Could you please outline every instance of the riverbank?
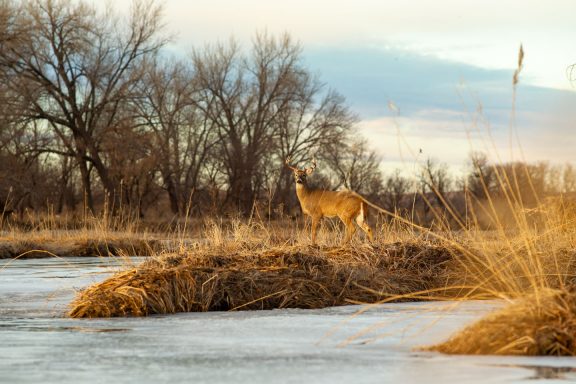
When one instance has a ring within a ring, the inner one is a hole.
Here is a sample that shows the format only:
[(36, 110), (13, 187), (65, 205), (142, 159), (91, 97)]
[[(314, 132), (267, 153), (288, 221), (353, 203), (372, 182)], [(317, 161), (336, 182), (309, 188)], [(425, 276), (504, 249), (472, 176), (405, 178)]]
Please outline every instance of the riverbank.
[(58, 257), (96, 257), (119, 256), (147, 256), (156, 254), (165, 248), (169, 248), (169, 243), (161, 241), (161, 236), (152, 234), (116, 231), (68, 230), (46, 230), (42, 231), (23, 231), (4, 233), (0, 235), (0, 259), (20, 258), (27, 259)]

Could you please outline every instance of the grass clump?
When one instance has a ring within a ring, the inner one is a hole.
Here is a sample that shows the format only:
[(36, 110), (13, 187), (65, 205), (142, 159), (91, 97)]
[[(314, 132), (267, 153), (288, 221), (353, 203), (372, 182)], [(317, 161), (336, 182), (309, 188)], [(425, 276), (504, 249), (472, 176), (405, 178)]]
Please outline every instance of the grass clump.
[(565, 290), (546, 290), (522, 299), (517, 302), (491, 314), (460, 331), (445, 342), (425, 349), (450, 354), (481, 354), (504, 355), (539, 355), (576, 356), (576, 292)]
[(235, 241), (236, 248), (226, 244), (217, 247), (209, 246), (179, 254), (159, 256), (148, 260), (138, 267), (119, 273), (81, 292), (71, 304), (70, 317), (82, 317), (143, 316), (153, 314), (198, 311), (271, 309), (282, 308), (320, 308), (355, 303), (374, 303), (388, 296), (402, 295), (446, 286), (450, 277), (447, 272), (454, 256), (453, 250), (437, 245), (420, 242), (411, 244), (397, 243), (372, 247), (368, 245), (347, 248), (337, 247), (320, 248), (304, 246), (284, 246), (270, 247), (252, 244), (239, 246)]
[(494, 234), (494, 238), (491, 242), (486, 232), (475, 234), (469, 230), (464, 236), (470, 238), (477, 237), (475, 249), (467, 245), (468, 251), (462, 259), (462, 266), (473, 279), (470, 283), (493, 293), (494, 298), (505, 299), (512, 303), (507, 307), (490, 314), (458, 332), (445, 342), (424, 349), (450, 354), (503, 355), (576, 355), (576, 279), (576, 242), (574, 226), (575, 221), (573, 214), (548, 203), (539, 207), (538, 227), (530, 226), (524, 211), (517, 212), (518, 223), (513, 230), (501, 227)]

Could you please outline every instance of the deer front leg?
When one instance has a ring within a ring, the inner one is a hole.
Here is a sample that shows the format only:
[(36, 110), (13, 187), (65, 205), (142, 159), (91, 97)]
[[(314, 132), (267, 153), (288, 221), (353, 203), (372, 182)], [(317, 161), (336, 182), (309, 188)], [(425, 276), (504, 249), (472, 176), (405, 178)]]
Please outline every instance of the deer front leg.
[(314, 245), (316, 244), (316, 240), (318, 225), (321, 218), (322, 217), (313, 216), (312, 219), (312, 226), (311, 231), (312, 245)]
[(353, 223), (351, 218), (346, 218), (342, 219), (346, 227), (346, 232), (345, 237), (341, 244), (341, 245), (345, 245), (346, 244), (350, 241), (356, 230), (356, 228)]

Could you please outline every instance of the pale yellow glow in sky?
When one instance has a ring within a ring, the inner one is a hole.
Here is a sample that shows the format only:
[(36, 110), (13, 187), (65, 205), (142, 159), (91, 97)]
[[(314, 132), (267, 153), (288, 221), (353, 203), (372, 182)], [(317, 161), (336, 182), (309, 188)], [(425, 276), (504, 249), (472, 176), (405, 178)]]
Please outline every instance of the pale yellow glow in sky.
[(566, 66), (576, 62), (576, 29), (575, 24), (576, 0), (522, 1), (482, 0), (391, 1), (357, 0), (353, 1), (299, 0), (284, 1), (276, 0), (219, 0), (203, 1), (165, 0), (165, 12), (168, 30), (178, 33), (178, 46), (185, 48), (233, 36), (242, 42), (248, 42), (256, 31), (267, 30), (273, 33), (288, 32), (306, 47), (323, 46), (368, 46), (378, 49), (391, 48), (409, 50), (446, 59), (492, 69), (513, 67), (519, 44), (523, 42), (526, 53), (525, 80), (534, 84), (557, 88), (572, 89), (566, 77)]

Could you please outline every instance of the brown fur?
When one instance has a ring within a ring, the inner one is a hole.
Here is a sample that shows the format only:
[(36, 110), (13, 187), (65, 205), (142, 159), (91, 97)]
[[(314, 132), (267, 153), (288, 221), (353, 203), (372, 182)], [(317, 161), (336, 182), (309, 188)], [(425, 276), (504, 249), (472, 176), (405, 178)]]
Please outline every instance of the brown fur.
[(309, 188), (307, 184), (306, 177), (313, 172), (315, 166), (302, 170), (289, 166), (289, 159), (285, 162), (289, 168), (293, 170), (296, 183), (296, 191), (303, 213), (309, 215), (312, 220), (312, 244), (316, 243), (318, 224), (323, 217), (339, 217), (346, 227), (346, 234), (342, 244), (349, 242), (356, 231), (355, 222), (366, 234), (371, 241), (373, 241), (373, 235), (372, 230), (367, 222), (368, 214), (368, 207), (363, 198), (354, 192), (346, 190), (340, 191), (330, 191), (326, 190)]

